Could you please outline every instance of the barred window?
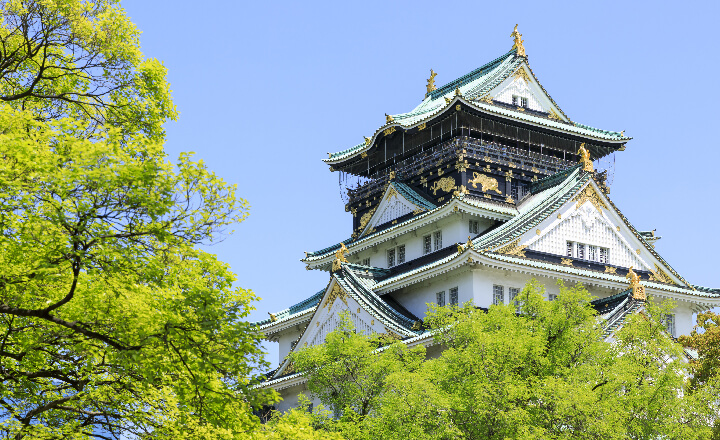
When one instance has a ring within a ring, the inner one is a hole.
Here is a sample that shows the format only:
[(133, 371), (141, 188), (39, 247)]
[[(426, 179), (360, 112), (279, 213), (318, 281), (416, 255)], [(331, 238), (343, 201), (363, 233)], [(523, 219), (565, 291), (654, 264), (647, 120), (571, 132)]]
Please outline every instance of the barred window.
[(598, 251), (598, 247), (593, 245), (588, 245), (588, 260), (593, 261), (599, 261)]
[(675, 315), (673, 314), (668, 314), (667, 316), (666, 314), (664, 321), (666, 328), (666, 330), (673, 338), (676, 337), (675, 332)]
[(362, 260), (362, 265), (366, 266), (370, 266), (370, 258), (366, 258)]
[(609, 263), (609, 249), (607, 248), (600, 248), (599, 255), (599, 262), (602, 263)]
[(519, 288), (513, 288), (511, 286), (508, 290), (509, 296), (509, 301), (515, 305), (517, 313), (520, 313), (521, 309), (521, 302), (518, 297), (520, 290)]
[(549, 295), (548, 293), (548, 297), (549, 301), (555, 301), (557, 298), (557, 294), (554, 294), (550, 293)]
[(585, 257), (585, 245), (581, 243), (576, 243), (576, 257), (579, 259), (584, 259)]
[(442, 231), (435, 231), (433, 235), (434, 235), (434, 250), (440, 250), (442, 247)]
[(432, 251), (431, 244), (431, 235), (427, 235), (423, 237), (423, 252), (424, 254), (428, 254)]
[(573, 245), (574, 243), (570, 241), (567, 241), (567, 247), (566, 256), (571, 257), (573, 256)]
[(436, 293), (436, 301), (438, 306), (445, 306), (445, 291), (441, 291), (441, 292)]
[(387, 257), (388, 267), (392, 267), (395, 266), (396, 262), (395, 257), (395, 249), (393, 248), (394, 249), (389, 249), (387, 252)]
[(397, 264), (401, 264), (405, 262), (405, 245), (399, 245), (397, 249)]
[(458, 287), (454, 287), (449, 290), (449, 300), (451, 305), (458, 305)]
[(504, 302), (504, 287), (499, 285), (494, 285), (493, 288), (493, 305), (497, 305), (505, 303)]
[(479, 221), (474, 220), (470, 220), (469, 223), (469, 233), (472, 234), (479, 234), (479, 229), (480, 231), (479, 225)]

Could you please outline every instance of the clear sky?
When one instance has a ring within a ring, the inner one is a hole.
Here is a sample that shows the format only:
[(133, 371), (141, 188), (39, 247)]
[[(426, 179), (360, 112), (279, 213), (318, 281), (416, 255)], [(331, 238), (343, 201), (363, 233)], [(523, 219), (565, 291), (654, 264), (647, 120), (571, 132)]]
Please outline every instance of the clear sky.
[[(329, 280), (327, 272), (307, 271), (299, 260), (305, 251), (314, 251), (339, 242), (352, 234), (352, 220), (339, 195), (338, 176), (320, 161), (330, 153), (356, 145), (385, 123), (384, 115), (409, 111), (422, 100), (430, 69), (435, 69), (438, 87), (508, 51), (512, 47), (511, 31), (518, 22), (531, 67), (545, 88), (573, 121), (604, 129), (624, 132), (633, 138), (624, 152), (617, 153), (611, 198), (639, 230), (653, 230), (663, 237), (655, 248), (684, 278), (696, 284), (720, 288), (717, 251), (720, 247), (718, 178), (720, 167), (718, 66), (716, 21), (720, 13), (719, 1), (490, 2), (422, 1), (311, 2), (144, 0), (123, 0), (124, 9), (143, 32), (141, 40), (145, 55), (165, 61), (180, 119), (167, 125), (167, 150), (173, 158), (183, 151), (192, 151), (223, 179), (238, 184), (238, 194), (251, 203), (251, 215), (223, 242), (210, 248), (237, 273), (239, 286), (251, 289), (262, 298), (250, 319), (262, 319), (321, 290)], [(277, 363), (277, 352), (268, 358)]]

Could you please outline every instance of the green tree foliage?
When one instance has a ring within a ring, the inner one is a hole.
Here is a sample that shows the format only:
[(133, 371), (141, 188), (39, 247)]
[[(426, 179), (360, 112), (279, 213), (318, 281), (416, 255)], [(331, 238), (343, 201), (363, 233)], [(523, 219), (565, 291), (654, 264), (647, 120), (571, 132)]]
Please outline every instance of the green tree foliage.
[(720, 376), (720, 315), (709, 311), (697, 315), (697, 323), (690, 335), (680, 337), (678, 341), (685, 346), (697, 351), (699, 358), (691, 362), (691, 368), (693, 376), (693, 384), (700, 387), (713, 379)]
[[(412, 438), (425, 439), (658, 439), (677, 439), (710, 438), (713, 415), (719, 414), (710, 394), (686, 397), (683, 393), (687, 371), (681, 347), (666, 334), (661, 319), (672, 304), (656, 305), (649, 300), (643, 312), (631, 315), (610, 343), (603, 340), (603, 330), (590, 303), (591, 297), (581, 284), (570, 288), (561, 284), (556, 301), (544, 301), (544, 287), (532, 280), (521, 293), (522, 311), (519, 315), (514, 305), (491, 306), (488, 312), (472, 307), (435, 309), (426, 321), (436, 333), (436, 342), (444, 348), (439, 356), (428, 358), (411, 370), (403, 368), (402, 359), (368, 345), (365, 354), (357, 352), (350, 358), (327, 356), (328, 351), (309, 349), (297, 358), (323, 355), (322, 360), (334, 377), (344, 377), (342, 370), (362, 378), (376, 364), (382, 364), (388, 372), (371, 410), (366, 417), (343, 417), (336, 419), (316, 415), (316, 424), (322, 429), (340, 432), (347, 438), (368, 439)], [(313, 368), (306, 368), (311, 391), (327, 404), (332, 390), (316, 379), (327, 374), (319, 363)], [(369, 337), (344, 331), (344, 342), (356, 347)], [(345, 408), (358, 408), (361, 402), (350, 397)], [(367, 363), (355, 361), (373, 356), (374, 362)], [(327, 339), (335, 344), (338, 334)], [(303, 365), (315, 365), (307, 359)]]
[(221, 239), (226, 228), (246, 218), (248, 203), (235, 196), (235, 189), (186, 154), (171, 164), (163, 150), (163, 123), (176, 116), (162, 64), (143, 58), (138, 45), (139, 33), (116, 2), (109, 0), (7, 0), (0, 3), (0, 432), (3, 438), (32, 439), (132, 438), (185, 439), (285, 438), (293, 425), (310, 433), (299, 438), (325, 438), (308, 430), (308, 415), (292, 413), (265, 427), (251, 413), (252, 407), (273, 402), (276, 393), (256, 389), (253, 369), (264, 365), (255, 329), (243, 320), (251, 310), (252, 292), (232, 286), (235, 278), (226, 265), (195, 246)]

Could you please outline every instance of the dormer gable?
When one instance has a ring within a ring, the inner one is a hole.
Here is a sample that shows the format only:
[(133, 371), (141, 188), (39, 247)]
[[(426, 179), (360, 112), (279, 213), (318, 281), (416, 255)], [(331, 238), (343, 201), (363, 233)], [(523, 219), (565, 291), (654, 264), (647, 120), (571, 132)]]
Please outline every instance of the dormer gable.
[(426, 199), (404, 183), (394, 181), (389, 184), (382, 197), (381, 201), (373, 212), (371, 212), (370, 217), (360, 234), (361, 237), (379, 226), (398, 219), (412, 213), (417, 214), (436, 208), (434, 204)]
[(566, 122), (571, 122), (540, 84), (535, 77), (527, 64), (523, 62), (518, 67), (513, 74), (509, 75), (506, 79), (488, 93), (486, 97), (491, 97), (493, 101), (513, 107), (518, 111), (523, 112), (527, 110), (544, 113), (548, 114), (550, 118)]

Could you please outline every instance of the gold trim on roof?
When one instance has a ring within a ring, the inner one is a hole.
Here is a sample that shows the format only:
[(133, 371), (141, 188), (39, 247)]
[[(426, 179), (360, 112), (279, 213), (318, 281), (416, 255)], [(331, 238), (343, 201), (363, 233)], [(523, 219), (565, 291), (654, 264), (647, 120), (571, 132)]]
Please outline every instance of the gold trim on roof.
[(577, 202), (576, 209), (580, 208), (585, 202), (590, 201), (595, 207), (599, 212), (602, 212), (602, 208), (609, 210), (608, 206), (604, 202), (601, 197), (594, 188), (592, 184), (588, 184), (582, 191), (575, 196), (572, 200)]
[(518, 238), (512, 242), (495, 250), (500, 253), (507, 255), (515, 256), (524, 257), (526, 256), (524, 251), (527, 247), (527, 245), (520, 245), (520, 239)]
[(435, 76), (437, 76), (437, 73), (435, 73), (432, 68), (431, 71), (430, 77), (427, 81), (427, 85), (426, 87), (427, 91), (426, 96), (433, 91), (436, 90), (435, 82)]
[(517, 29), (519, 24), (516, 24), (511, 36), (514, 40), (514, 42), (512, 49), (517, 49), (517, 55), (520, 56), (525, 57), (526, 55), (525, 49), (523, 45), (524, 41), (522, 38), (522, 34), (519, 33)]

